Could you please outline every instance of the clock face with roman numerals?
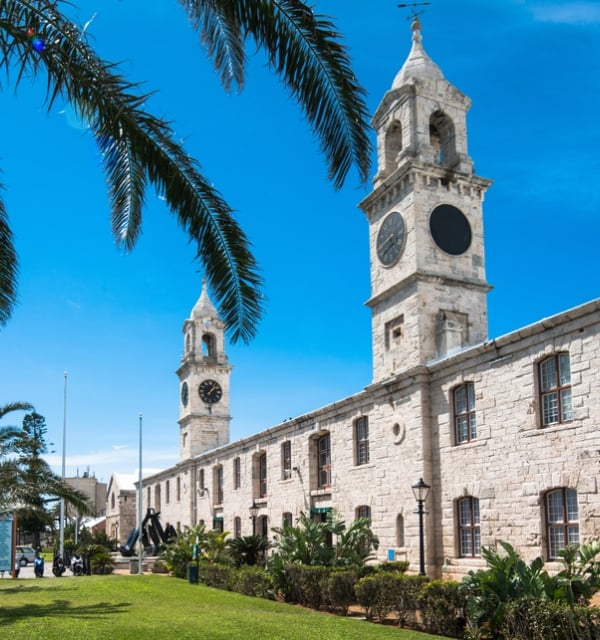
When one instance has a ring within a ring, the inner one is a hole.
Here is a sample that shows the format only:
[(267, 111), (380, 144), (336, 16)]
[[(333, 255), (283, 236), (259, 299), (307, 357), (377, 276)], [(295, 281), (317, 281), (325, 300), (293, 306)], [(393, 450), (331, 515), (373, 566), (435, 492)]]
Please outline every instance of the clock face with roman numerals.
[(377, 255), (382, 265), (386, 267), (392, 266), (401, 258), (405, 243), (405, 224), (402, 215), (398, 212), (391, 212), (383, 221), (381, 225), (377, 236), (376, 245)]
[(199, 384), (198, 391), (200, 397), (206, 404), (215, 404), (222, 398), (222, 389), (219, 383), (215, 380), (207, 379)]

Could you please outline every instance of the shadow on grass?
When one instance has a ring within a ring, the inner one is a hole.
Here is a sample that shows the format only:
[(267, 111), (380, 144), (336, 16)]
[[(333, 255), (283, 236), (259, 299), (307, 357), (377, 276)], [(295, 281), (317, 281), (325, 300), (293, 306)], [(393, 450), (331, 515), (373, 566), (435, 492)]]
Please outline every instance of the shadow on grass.
[(107, 603), (103, 602), (78, 606), (72, 601), (60, 599), (42, 605), (30, 604), (15, 607), (3, 606), (0, 609), (0, 624), (5, 625), (10, 624), (26, 618), (42, 617), (46, 618), (68, 616), (72, 618), (88, 619), (103, 618), (111, 614), (118, 614), (124, 612), (131, 606), (130, 603)]

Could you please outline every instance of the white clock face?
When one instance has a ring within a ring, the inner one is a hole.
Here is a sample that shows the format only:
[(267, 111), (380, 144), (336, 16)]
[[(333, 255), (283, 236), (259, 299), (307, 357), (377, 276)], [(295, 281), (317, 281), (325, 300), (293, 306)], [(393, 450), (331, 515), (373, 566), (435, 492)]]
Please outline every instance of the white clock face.
[(379, 229), (376, 244), (377, 255), (382, 265), (388, 267), (392, 266), (397, 263), (401, 256), (405, 245), (405, 224), (402, 215), (398, 212), (391, 212), (383, 221)]

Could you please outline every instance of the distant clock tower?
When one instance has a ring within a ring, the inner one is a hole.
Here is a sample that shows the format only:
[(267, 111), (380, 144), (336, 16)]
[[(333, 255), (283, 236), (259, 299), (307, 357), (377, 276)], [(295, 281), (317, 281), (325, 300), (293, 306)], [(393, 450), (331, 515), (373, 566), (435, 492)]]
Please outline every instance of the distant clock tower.
[(180, 459), (185, 460), (229, 442), (230, 410), (230, 374), (232, 369), (225, 353), (225, 327), (207, 293), (206, 283), (203, 282), (201, 295), (188, 318), (183, 324), (184, 350), (180, 366), (176, 372), (180, 381)]
[(482, 202), (490, 181), (474, 175), (472, 162), (467, 153), (466, 115), (471, 101), (444, 78), (440, 69), (423, 50), (419, 20), (415, 17), (412, 25), (413, 43), (408, 57), (374, 115), (373, 125), (377, 133), (378, 169), (371, 194), (360, 204), (368, 219), (370, 231), (371, 294), (368, 304), (372, 311), (373, 363), (374, 382), (416, 366), (487, 339), (487, 294), (490, 289), (485, 274)]

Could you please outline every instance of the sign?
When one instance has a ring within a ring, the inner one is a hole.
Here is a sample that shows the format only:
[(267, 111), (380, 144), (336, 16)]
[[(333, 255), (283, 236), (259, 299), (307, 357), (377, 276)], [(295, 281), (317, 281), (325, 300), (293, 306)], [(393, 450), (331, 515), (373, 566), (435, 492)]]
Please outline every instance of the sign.
[(0, 514), (0, 571), (12, 572), (14, 566), (13, 561), (14, 539), (14, 517), (10, 514)]

